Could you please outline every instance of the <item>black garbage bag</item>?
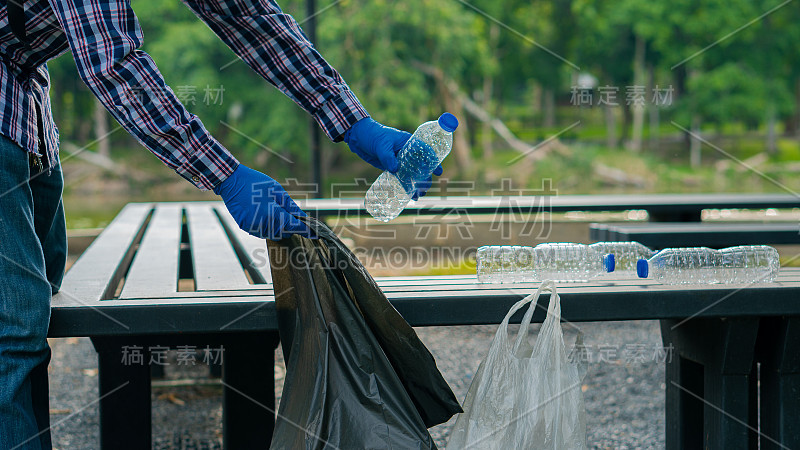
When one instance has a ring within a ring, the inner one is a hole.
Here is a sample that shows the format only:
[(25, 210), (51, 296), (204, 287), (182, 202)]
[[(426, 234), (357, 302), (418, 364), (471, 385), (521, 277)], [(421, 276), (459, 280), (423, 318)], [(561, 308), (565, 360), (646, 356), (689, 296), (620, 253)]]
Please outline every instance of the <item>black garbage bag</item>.
[(312, 240), (296, 236), (277, 242), (268, 243), (278, 315), (279, 329), (287, 372), (271, 447), (275, 449), (361, 448), (426, 449), (436, 448), (426, 428), (444, 422), (461, 410), (459, 403), (436, 367), (435, 360), (413, 330), (388, 301), (372, 278), (352, 253), (326, 225), (312, 218), (302, 218), (320, 238)]

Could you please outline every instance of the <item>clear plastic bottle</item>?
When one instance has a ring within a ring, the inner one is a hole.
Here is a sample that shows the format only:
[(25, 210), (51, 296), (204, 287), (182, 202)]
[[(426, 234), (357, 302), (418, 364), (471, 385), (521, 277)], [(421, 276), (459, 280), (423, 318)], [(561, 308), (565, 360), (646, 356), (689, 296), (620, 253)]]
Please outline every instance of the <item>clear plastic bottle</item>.
[(535, 247), (517, 246), (486, 246), (479, 248), (476, 256), (478, 281), (490, 283), (510, 283), (537, 280), (574, 281), (587, 281), (601, 274), (614, 271), (614, 255), (601, 253), (598, 249), (588, 245), (572, 243), (543, 243)]
[(476, 252), (478, 281), (486, 283), (509, 283), (531, 281), (537, 278), (534, 269), (534, 247), (526, 246), (482, 246)]
[(589, 246), (596, 249), (602, 254), (614, 254), (615, 262), (614, 276), (627, 275), (635, 276), (637, 273), (637, 264), (638, 260), (651, 258), (656, 252), (638, 242), (632, 241), (628, 242), (597, 242)]
[(722, 273), (726, 276), (719, 282), (728, 283), (772, 282), (776, 278), (780, 269), (780, 262), (778, 250), (770, 246), (760, 245), (762, 246), (737, 246), (720, 250), (722, 257), (722, 264), (725, 269)]
[(640, 277), (654, 279), (664, 284), (685, 284), (750, 283), (772, 282), (776, 277), (780, 269), (779, 255), (775, 247), (763, 246), (740, 246), (717, 250), (702, 247), (690, 248), (676, 248), (664, 249), (647, 260), (643, 259), (637, 263), (637, 272)]
[(399, 169), (395, 174), (385, 171), (379, 176), (366, 193), (365, 206), (368, 212), (377, 220), (387, 222), (397, 217), (411, 199), (416, 189), (416, 183), (427, 181), (433, 172), (449, 153), (452, 147), (453, 134), (459, 123), (455, 116), (449, 113), (443, 113), (438, 120), (426, 122), (420, 125), (409, 140), (398, 153)]

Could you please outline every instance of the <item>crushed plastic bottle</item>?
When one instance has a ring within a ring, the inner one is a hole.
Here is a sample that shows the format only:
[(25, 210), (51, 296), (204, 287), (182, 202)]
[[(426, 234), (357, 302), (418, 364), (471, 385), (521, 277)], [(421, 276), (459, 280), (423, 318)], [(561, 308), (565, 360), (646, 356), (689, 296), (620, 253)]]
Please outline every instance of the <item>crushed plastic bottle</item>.
[(543, 243), (535, 247), (523, 246), (486, 246), (479, 248), (476, 256), (478, 281), (486, 283), (511, 283), (538, 280), (571, 281), (587, 281), (601, 274), (614, 271), (615, 263), (614, 255), (601, 253), (598, 249), (589, 245), (572, 243)]
[(756, 246), (740, 246), (717, 250), (703, 247), (687, 248), (670, 248), (662, 250), (650, 258), (638, 260), (637, 271), (639, 277), (653, 279), (665, 284), (717, 284), (740, 283), (758, 283), (771, 282), (776, 278), (780, 268), (779, 255), (775, 248), (763, 245)]
[(402, 211), (411, 199), (416, 189), (416, 184), (420, 182), (427, 182), (433, 172), (451, 151), (453, 139), (453, 134), (459, 123), (455, 116), (449, 113), (444, 113), (435, 121), (430, 121), (420, 125), (409, 140), (398, 153), (399, 168), (396, 173), (385, 171), (379, 176), (366, 193), (365, 206), (368, 212), (377, 220), (387, 222), (397, 217)]

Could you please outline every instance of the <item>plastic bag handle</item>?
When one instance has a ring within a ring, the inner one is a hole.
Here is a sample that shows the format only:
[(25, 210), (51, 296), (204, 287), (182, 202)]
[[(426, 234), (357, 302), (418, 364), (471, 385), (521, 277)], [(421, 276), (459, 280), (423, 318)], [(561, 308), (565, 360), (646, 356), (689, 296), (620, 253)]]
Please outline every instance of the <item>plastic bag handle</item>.
[(522, 343), (527, 336), (533, 315), (538, 304), (538, 298), (542, 292), (549, 291), (551, 295), (547, 312), (547, 317), (556, 316), (556, 320), (560, 320), (560, 298), (557, 292), (555, 282), (551, 280), (544, 280), (541, 284), (533, 296), (534, 298), (531, 303), (522, 320), (512, 350), (515, 354)]
[(547, 287), (551, 292), (555, 293), (555, 285), (553, 281), (545, 279), (539, 287), (536, 292), (527, 296), (513, 305), (501, 323), (501, 326), (507, 327), (510, 321), (510, 319), (515, 313), (529, 302), (532, 302), (528, 310), (523, 318), (523, 322), (527, 321), (528, 324), (530, 324), (534, 310), (541, 292)]
[(501, 323), (500, 327), (505, 328), (507, 333), (507, 327), (510, 321), (510, 318), (520, 309), (525, 306), (528, 302), (532, 301), (536, 301), (538, 297), (538, 290), (535, 294), (531, 294), (527, 296), (513, 305)]

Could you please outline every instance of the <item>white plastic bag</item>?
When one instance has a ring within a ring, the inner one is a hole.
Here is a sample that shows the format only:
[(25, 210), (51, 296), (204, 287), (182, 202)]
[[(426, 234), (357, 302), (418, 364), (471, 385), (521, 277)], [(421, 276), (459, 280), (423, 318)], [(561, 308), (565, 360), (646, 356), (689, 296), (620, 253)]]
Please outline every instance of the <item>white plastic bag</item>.
[[(560, 300), (553, 281), (544, 281), (535, 293), (515, 304), (499, 326), (486, 358), (481, 364), (472, 382), (463, 405), (464, 413), (459, 415), (450, 435), (447, 450), (474, 449), (549, 449), (586, 449), (585, 428), (585, 410), (580, 382), (585, 374), (585, 366), (578, 362), (568, 361), (560, 321)], [(547, 316), (541, 327), (535, 344), (531, 346), (528, 337), (530, 323), (540, 294), (547, 291), (551, 293)], [(508, 323), (513, 314), (530, 302), (515, 341), (511, 344), (508, 333)], [(579, 331), (575, 346), (582, 345), (582, 335)]]

